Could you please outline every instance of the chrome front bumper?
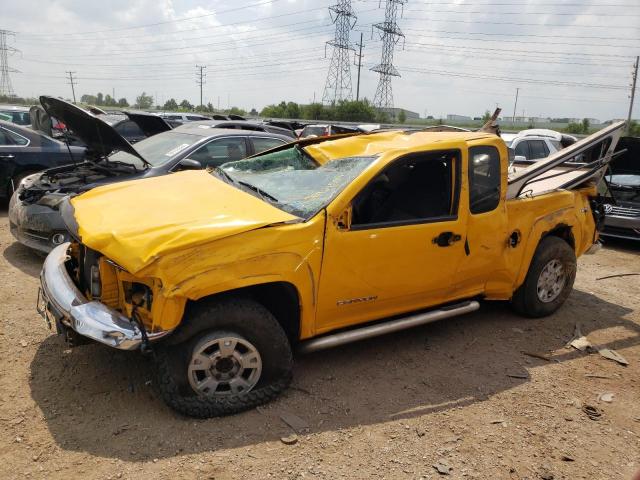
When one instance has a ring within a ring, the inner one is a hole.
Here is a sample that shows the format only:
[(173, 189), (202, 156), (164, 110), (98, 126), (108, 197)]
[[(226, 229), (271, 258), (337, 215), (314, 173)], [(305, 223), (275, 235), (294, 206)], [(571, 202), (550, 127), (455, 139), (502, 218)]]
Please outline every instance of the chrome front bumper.
[[(90, 301), (80, 292), (72, 280), (66, 268), (65, 263), (68, 259), (67, 253), (70, 243), (65, 243), (53, 249), (45, 260), (40, 277), (41, 289), (38, 300), (37, 310), (45, 319), (51, 329), (51, 324), (60, 322), (63, 326), (71, 329), (83, 336), (96, 341), (121, 350), (134, 350), (140, 347), (143, 341), (142, 333), (139, 328), (126, 317), (119, 312), (97, 301)], [(166, 335), (168, 332), (148, 333), (148, 340), (156, 340)]]

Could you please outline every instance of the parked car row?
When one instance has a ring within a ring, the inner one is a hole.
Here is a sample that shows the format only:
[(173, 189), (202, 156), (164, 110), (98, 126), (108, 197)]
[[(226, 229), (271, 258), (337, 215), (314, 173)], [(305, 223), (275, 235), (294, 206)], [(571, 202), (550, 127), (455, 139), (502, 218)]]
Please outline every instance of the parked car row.
[[(57, 208), (64, 197), (87, 191), (98, 186), (128, 180), (153, 177), (183, 170), (214, 168), (228, 161), (239, 160), (248, 156), (286, 143), (291, 140), (287, 136), (258, 131), (218, 128), (213, 121), (188, 123), (172, 130), (159, 116), (127, 112), (127, 120), (106, 118), (102, 115), (94, 115), (71, 104), (52, 97), (41, 97), (41, 103), (48, 114), (63, 121), (87, 147), (70, 152), (65, 145), (41, 135), (31, 135), (42, 139), (40, 143), (54, 146), (58, 155), (49, 157), (47, 152), (40, 152), (42, 158), (48, 159), (50, 168), (40, 173), (35, 173), (42, 165), (25, 162), (19, 173), (9, 172), (11, 187), (15, 192), (9, 203), (10, 230), (18, 241), (34, 249), (46, 252), (69, 239)], [(128, 122), (134, 123), (145, 138), (132, 145), (117, 130)], [(14, 156), (22, 158), (30, 145), (22, 140), (23, 145), (13, 144)]]

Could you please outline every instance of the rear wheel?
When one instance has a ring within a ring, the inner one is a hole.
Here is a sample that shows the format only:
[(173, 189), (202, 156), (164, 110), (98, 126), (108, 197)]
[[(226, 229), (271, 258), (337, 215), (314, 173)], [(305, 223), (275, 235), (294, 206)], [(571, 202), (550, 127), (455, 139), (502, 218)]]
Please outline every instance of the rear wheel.
[[(186, 320), (185, 330), (189, 331), (186, 339), (175, 345), (160, 345), (156, 353), (156, 365), (159, 390), (164, 401), (172, 408), (188, 416), (204, 418), (233, 414), (264, 404), (274, 398), (289, 385), (292, 375), (292, 354), (288, 339), (278, 322), (268, 310), (260, 304), (248, 298), (228, 298), (220, 300), (206, 301), (194, 309)], [(185, 332), (176, 332), (181, 337), (185, 337)]]
[(557, 237), (550, 236), (542, 239), (536, 250), (523, 285), (518, 288), (513, 297), (512, 302), (513, 307), (519, 314), (529, 317), (535, 318), (547, 316), (555, 312), (565, 301), (572, 289), (576, 273), (576, 258), (572, 247), (565, 241)]

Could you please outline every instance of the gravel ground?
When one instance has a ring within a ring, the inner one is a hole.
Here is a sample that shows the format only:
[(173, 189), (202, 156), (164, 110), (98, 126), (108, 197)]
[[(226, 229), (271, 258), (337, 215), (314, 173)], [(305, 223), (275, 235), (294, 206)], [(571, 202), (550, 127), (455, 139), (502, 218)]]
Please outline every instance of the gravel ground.
[[(13, 242), (8, 230), (6, 207), (0, 207), (0, 357), (3, 367), (0, 379), (0, 478), (172, 479), (177, 478), (233, 479), (238, 478), (351, 478), (598, 479), (630, 479), (640, 468), (640, 277), (596, 278), (621, 273), (640, 273), (640, 244), (613, 242), (596, 255), (581, 258), (575, 290), (563, 308), (551, 317), (539, 320), (522, 320), (502, 304), (485, 304), (479, 312), (408, 331), (298, 358), (293, 387), (274, 403), (250, 412), (222, 419), (194, 420), (175, 414), (160, 401), (153, 388), (148, 359), (92, 344), (68, 350), (62, 340), (47, 330), (35, 307), (41, 257)], [(594, 353), (588, 354), (564, 347), (578, 322), (592, 344), (615, 349), (630, 362), (626, 367)], [(593, 421), (583, 411), (584, 404), (598, 408), (601, 416)], [(523, 351), (548, 356), (550, 360), (524, 355)], [(296, 437), (282, 416), (298, 428)]]

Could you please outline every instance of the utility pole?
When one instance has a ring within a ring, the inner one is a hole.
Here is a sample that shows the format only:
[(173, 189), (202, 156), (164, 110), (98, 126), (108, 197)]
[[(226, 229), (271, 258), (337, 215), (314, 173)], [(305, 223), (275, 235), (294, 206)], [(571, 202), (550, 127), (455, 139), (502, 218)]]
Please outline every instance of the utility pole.
[(635, 92), (637, 83), (639, 62), (640, 60), (640, 56), (637, 55), (632, 75), (632, 85), (630, 99), (630, 103), (627, 122), (627, 134), (631, 134), (631, 127), (632, 113), (634, 104), (635, 96)]
[(205, 82), (205, 76), (204, 70), (207, 66), (196, 65), (196, 69), (198, 69), (196, 81), (200, 88), (200, 105), (202, 108), (203, 104), (203, 85)]
[(0, 30), (0, 94), (9, 97), (13, 96), (14, 93), (10, 77), (10, 72), (17, 72), (17, 70), (10, 68), (8, 62), (8, 54), (19, 52), (14, 48), (7, 45), (7, 36), (15, 35), (15, 33), (7, 30)]
[(68, 71), (65, 73), (68, 73), (69, 77), (69, 84), (71, 85), (73, 97), (73, 102), (76, 103), (76, 99), (74, 86), (78, 83), (75, 80), (74, 82), (73, 75), (77, 72), (72, 71)]
[(519, 88), (517, 88), (516, 91), (515, 101), (514, 108), (514, 112), (512, 120), (512, 124), (516, 125), (515, 124), (516, 113), (518, 98), (519, 92)]
[(360, 81), (361, 68), (362, 64), (362, 60), (363, 54), (362, 56), (363, 40), (363, 34), (361, 31), (360, 39), (360, 43), (356, 43), (356, 44), (359, 48), (359, 53), (357, 54), (356, 55), (358, 59), (357, 68), (358, 66), (357, 82), (356, 97), (356, 101), (359, 101)]

